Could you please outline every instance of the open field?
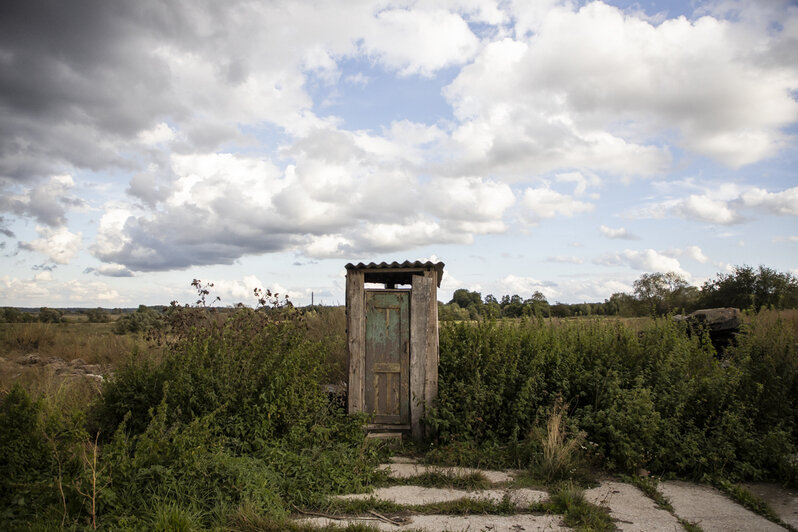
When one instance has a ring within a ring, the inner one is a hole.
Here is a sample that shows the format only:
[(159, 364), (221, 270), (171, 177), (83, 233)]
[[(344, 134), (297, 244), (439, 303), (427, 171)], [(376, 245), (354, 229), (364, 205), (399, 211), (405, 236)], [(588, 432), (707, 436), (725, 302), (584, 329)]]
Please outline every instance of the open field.
[[(185, 529), (283, 530), (298, 508), (308, 512), (329, 511), (333, 494), (362, 493), (385, 481), (378, 466), (386, 451), (364, 440), (363, 418), (344, 415), (322, 390), (321, 384), (340, 382), (346, 376), (345, 323), (342, 307), (303, 312), (287, 309), (264, 314), (245, 309), (214, 316), (192, 308), (165, 318), (157, 333), (114, 334), (114, 324), (85, 322), (0, 324), (0, 441), (5, 457), (0, 463), (3, 528), (59, 528), (168, 529), (167, 522), (186, 524)], [(523, 470), (515, 482), (556, 491), (560, 482), (591, 484), (597, 471), (619, 475), (639, 473), (693, 479), (729, 487), (743, 481), (774, 480), (795, 487), (797, 478), (798, 366), (795, 311), (766, 311), (748, 316), (736, 343), (720, 358), (700, 335), (688, 336), (682, 326), (669, 320), (607, 318), (529, 319), (441, 324), (440, 397), (427, 422), (436, 435), (425, 444), (404, 449), (429, 464)]]

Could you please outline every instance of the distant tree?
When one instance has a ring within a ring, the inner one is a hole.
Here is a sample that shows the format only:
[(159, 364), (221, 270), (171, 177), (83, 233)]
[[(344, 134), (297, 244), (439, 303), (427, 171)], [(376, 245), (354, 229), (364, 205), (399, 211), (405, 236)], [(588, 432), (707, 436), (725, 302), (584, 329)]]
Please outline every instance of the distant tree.
[(35, 320), (35, 318), (31, 313), (20, 311), (19, 309), (12, 307), (4, 307), (0, 313), (0, 321), (8, 323), (18, 323), (31, 322)]
[(635, 297), (643, 306), (646, 311), (654, 314), (661, 315), (675, 310), (680, 302), (685, 302), (692, 293), (697, 296), (697, 292), (693, 292), (688, 289), (689, 285), (683, 276), (675, 272), (657, 273), (644, 274), (633, 283)]
[(45, 323), (59, 323), (65, 320), (63, 316), (63, 312), (59, 310), (46, 307), (42, 307), (38, 315), (38, 321)]
[(488, 294), (485, 298), (485, 300), (482, 311), (483, 311), (483, 316), (488, 319), (497, 319), (501, 317), (501, 307), (497, 299), (492, 294)]
[(734, 266), (730, 273), (726, 274), (720, 273), (713, 279), (706, 281), (702, 287), (700, 297), (701, 307), (734, 307), (744, 309), (750, 308), (758, 310), (764, 307), (771, 307), (779, 309), (798, 307), (798, 279), (790, 273), (783, 273), (761, 265), (756, 270), (750, 266)]
[(482, 305), (481, 293), (477, 292), (472, 292), (466, 289), (458, 289), (454, 291), (452, 299), (449, 303), (457, 303), (462, 308), (467, 308), (473, 304), (479, 307)]
[(524, 301), (524, 308), (525, 314), (544, 317), (550, 317), (550, 306), (544, 294), (539, 291), (535, 291), (532, 297)]
[(440, 302), (438, 304), (438, 317), (439, 321), (465, 321), (471, 319), (468, 309), (463, 309), (456, 303), (444, 304)]
[(109, 316), (107, 312), (103, 309), (100, 306), (95, 309), (88, 309), (86, 312), (87, 317), (89, 322), (96, 323), (103, 323), (109, 321)]
[(564, 303), (556, 302), (555, 304), (550, 306), (550, 313), (552, 317), (564, 318), (565, 317), (570, 317), (573, 315), (573, 311), (570, 305)]
[(604, 305), (604, 314), (609, 315), (616, 315), (626, 317), (633, 317), (641, 314), (645, 314), (645, 310), (641, 312), (641, 307), (640, 302), (635, 299), (632, 295), (619, 292), (612, 294), (609, 300), (605, 300)]
[(134, 312), (123, 316), (114, 323), (113, 332), (119, 334), (143, 332), (152, 329), (161, 329), (166, 325), (160, 312), (141, 304), (138, 309)]
[(522, 317), (524, 314), (524, 306), (522, 298), (516, 294), (512, 296), (503, 296), (501, 303), (502, 315), (503, 317), (514, 318)]

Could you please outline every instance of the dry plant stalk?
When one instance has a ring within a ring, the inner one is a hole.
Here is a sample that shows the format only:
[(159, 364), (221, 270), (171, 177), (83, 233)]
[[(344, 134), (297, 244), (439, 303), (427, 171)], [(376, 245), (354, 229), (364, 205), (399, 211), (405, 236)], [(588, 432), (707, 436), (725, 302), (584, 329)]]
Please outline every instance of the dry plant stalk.
[[(99, 431), (95, 437), (95, 442), (87, 441), (82, 451), (82, 458), (85, 465), (91, 473), (91, 485), (90, 489), (85, 491), (81, 490), (76, 481), (75, 486), (78, 493), (87, 499), (90, 504), (93, 530), (97, 530), (96, 511), (97, 491), (105, 487), (110, 483), (110, 479), (104, 484), (98, 488), (97, 481), (99, 475), (103, 470), (98, 471), (97, 466), (98, 445)], [(91, 449), (91, 459), (87, 454), (87, 448)]]
[(565, 414), (561, 400), (558, 400), (555, 404), (552, 412), (547, 421), (545, 434), (542, 439), (543, 455), (541, 466), (548, 480), (565, 476), (573, 466), (574, 454), (579, 445), (578, 438), (573, 438), (568, 441), (564, 422)]

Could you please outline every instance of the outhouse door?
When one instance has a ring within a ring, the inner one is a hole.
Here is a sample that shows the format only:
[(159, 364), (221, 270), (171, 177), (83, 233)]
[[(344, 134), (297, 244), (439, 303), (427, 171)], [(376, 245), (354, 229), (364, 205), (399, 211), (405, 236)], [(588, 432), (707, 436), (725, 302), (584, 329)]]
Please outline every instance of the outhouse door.
[(365, 350), (365, 411), (374, 415), (373, 423), (398, 424), (410, 424), (409, 374), (410, 338), (409, 306), (410, 292), (406, 290), (365, 290), (366, 319)]

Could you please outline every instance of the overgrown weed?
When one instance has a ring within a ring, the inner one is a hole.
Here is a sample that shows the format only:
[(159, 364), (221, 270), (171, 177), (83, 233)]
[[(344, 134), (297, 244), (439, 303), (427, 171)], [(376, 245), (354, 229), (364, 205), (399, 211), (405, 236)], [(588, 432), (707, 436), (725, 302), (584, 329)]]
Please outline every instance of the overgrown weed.
[(546, 423), (545, 431), (536, 430), (530, 434), (530, 438), (536, 438), (540, 443), (542, 451), (539, 457), (530, 464), (532, 474), (540, 477), (546, 483), (575, 477), (580, 469), (584, 467), (581, 453), (584, 448), (584, 433), (569, 434), (566, 428), (566, 415), (562, 400), (558, 398), (554, 405)]
[(585, 499), (584, 490), (573, 482), (567, 482), (556, 487), (551, 494), (549, 502), (544, 503), (544, 508), (550, 513), (562, 514), (565, 525), (580, 531), (612, 531), (616, 529), (607, 509), (590, 503)]
[(386, 485), (410, 485), (426, 487), (458, 489), (469, 491), (488, 489), (493, 484), (480, 472), (462, 473), (433, 469), (416, 476), (401, 478), (390, 478), (383, 482)]

